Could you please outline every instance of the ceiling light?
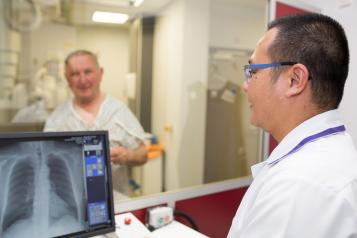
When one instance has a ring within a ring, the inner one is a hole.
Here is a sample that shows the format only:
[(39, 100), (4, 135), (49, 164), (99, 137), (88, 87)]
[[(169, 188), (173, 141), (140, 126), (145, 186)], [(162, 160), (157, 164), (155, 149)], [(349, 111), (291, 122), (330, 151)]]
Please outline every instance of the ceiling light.
[(92, 20), (95, 22), (110, 23), (118, 24), (122, 24), (126, 22), (127, 21), (129, 17), (127, 14), (123, 14), (119, 13), (109, 12), (95, 11), (92, 16)]
[(145, 0), (135, 0), (134, 2), (134, 6), (137, 7), (141, 5), (144, 1)]

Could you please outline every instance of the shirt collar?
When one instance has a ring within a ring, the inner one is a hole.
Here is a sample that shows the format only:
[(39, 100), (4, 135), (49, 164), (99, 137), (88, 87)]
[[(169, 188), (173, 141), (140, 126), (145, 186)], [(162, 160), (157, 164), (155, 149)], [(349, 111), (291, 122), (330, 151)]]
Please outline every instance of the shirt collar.
[(265, 161), (261, 162), (252, 166), (251, 165), (251, 170), (253, 178), (254, 178), (260, 173), (267, 163), (268, 162)]

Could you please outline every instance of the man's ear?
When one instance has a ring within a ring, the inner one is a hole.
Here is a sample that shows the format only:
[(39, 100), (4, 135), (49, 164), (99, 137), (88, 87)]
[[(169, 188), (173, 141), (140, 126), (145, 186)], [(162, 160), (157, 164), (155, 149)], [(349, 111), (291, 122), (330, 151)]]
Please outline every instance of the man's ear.
[(104, 68), (100, 67), (99, 69), (100, 75), (100, 80), (102, 80), (102, 77), (104, 72)]
[(68, 86), (71, 87), (70, 77), (70, 73), (69, 73), (68, 69), (65, 69), (64, 75)]
[(294, 65), (289, 69), (288, 88), (286, 91), (286, 96), (289, 97), (298, 95), (304, 91), (307, 86), (309, 77), (309, 72), (305, 65), (299, 63)]

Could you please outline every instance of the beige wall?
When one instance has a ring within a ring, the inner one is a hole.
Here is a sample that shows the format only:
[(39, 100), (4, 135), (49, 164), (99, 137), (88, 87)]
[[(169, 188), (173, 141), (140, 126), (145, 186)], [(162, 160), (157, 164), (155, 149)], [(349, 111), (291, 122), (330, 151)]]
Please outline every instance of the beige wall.
[(86, 48), (98, 54), (100, 64), (104, 69), (103, 81), (102, 86), (102, 90), (107, 93), (114, 96), (119, 99), (124, 100), (125, 94), (124, 95), (125, 85), (125, 77), (129, 69), (129, 32), (127, 28), (113, 27), (98, 27), (93, 26), (89, 27), (77, 27), (77, 48)]
[(153, 113), (152, 117), (153, 127), (153, 132), (159, 136), (161, 142), (165, 144), (167, 164), (166, 171), (166, 178), (167, 188), (171, 189), (201, 184), (203, 181), (205, 133), (207, 75), (208, 71), (208, 54), (210, 47), (253, 49), (258, 38), (265, 30), (265, 11), (264, 7), (257, 9), (241, 9), (238, 4), (234, 4), (234, 8), (230, 6), (221, 6), (216, 2), (211, 6), (211, 1), (203, 0), (196, 1), (184, 0), (175, 0), (160, 13), (155, 26), (153, 84)]
[(222, 4), (218, 1), (212, 1), (211, 8), (210, 41), (210, 46), (217, 48), (242, 49), (254, 49), (257, 41), (265, 31), (266, 27), (264, 20), (266, 17), (266, 11), (264, 3), (259, 7), (254, 8), (241, 6), (238, 0), (234, 5), (232, 2), (229, 4)]
[(205, 120), (205, 99), (204, 86), (207, 78), (208, 46), (209, 1), (202, 0), (196, 1), (178, 0), (173, 2), (160, 13), (155, 30), (154, 48), (153, 105), (153, 132), (158, 135), (166, 148), (166, 188), (171, 189), (201, 184), (203, 179), (204, 136)]

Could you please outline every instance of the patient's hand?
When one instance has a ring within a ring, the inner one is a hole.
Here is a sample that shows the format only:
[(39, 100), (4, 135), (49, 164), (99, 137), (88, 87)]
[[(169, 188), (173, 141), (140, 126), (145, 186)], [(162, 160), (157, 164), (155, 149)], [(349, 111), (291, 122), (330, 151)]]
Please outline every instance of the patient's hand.
[(118, 146), (120, 147), (115, 147), (110, 149), (110, 155), (112, 163), (122, 165), (130, 164), (129, 163), (132, 159), (133, 155), (133, 151), (124, 147)]
[(143, 143), (138, 146), (138, 147), (134, 149), (130, 149), (123, 147), (120, 146), (111, 148), (110, 150), (110, 154), (112, 163), (122, 165), (126, 165), (135, 166), (144, 164), (147, 160), (147, 151), (146, 147)]

